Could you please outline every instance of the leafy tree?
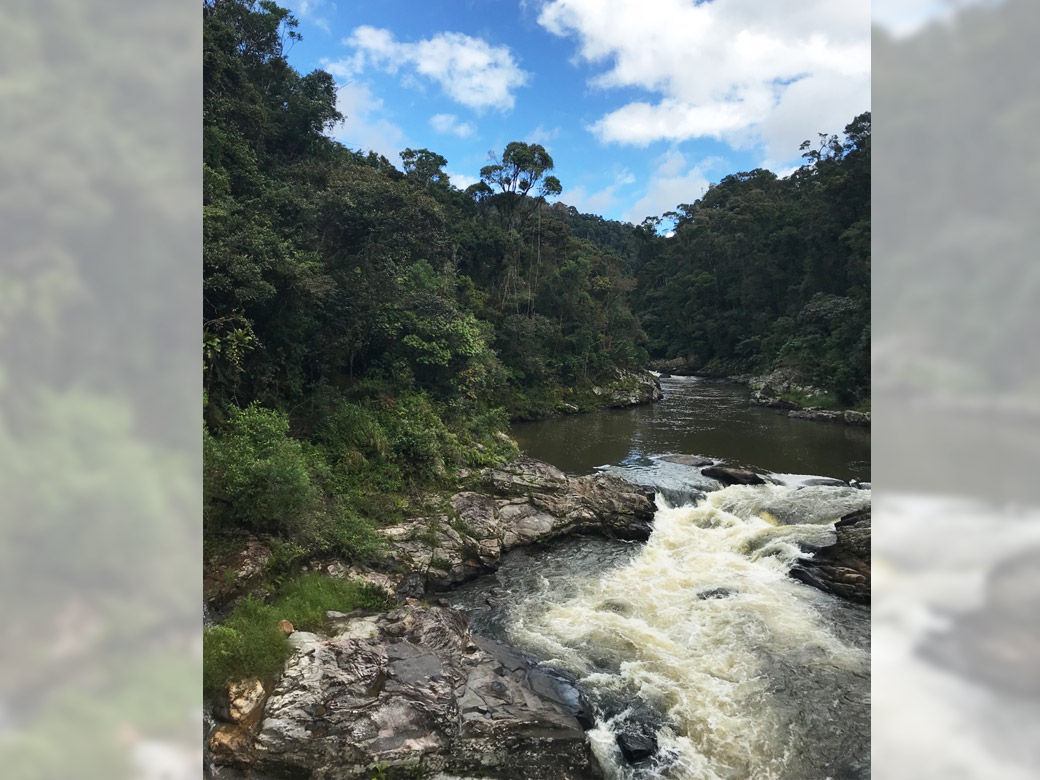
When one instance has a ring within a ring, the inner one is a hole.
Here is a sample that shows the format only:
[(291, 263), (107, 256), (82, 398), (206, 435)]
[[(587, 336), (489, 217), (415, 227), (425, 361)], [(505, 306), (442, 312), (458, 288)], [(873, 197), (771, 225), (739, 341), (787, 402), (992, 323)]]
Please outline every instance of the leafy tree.
[(483, 167), (480, 172), (481, 179), (492, 191), (496, 187), (501, 191), (497, 200), (507, 228), (521, 226), (538, 205), (525, 210), (524, 203), (531, 192), (540, 201), (549, 196), (562, 194), (562, 187), (557, 177), (545, 174), (554, 168), (554, 162), (543, 146), (515, 141), (508, 144), (499, 159), (491, 152), (492, 164)]

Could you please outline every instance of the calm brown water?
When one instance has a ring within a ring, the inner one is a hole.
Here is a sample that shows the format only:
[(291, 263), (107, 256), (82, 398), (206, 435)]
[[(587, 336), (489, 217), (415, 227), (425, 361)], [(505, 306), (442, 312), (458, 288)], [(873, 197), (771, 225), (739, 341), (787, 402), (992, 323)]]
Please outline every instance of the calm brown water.
[(778, 411), (750, 404), (746, 386), (691, 377), (677, 377), (660, 380), (666, 399), (655, 404), (513, 425), (513, 434), (527, 454), (550, 463), (570, 473), (585, 474), (600, 466), (637, 467), (648, 464), (652, 456), (670, 453), (697, 454), (776, 473), (807, 474), (870, 481), (870, 429), (788, 418)]

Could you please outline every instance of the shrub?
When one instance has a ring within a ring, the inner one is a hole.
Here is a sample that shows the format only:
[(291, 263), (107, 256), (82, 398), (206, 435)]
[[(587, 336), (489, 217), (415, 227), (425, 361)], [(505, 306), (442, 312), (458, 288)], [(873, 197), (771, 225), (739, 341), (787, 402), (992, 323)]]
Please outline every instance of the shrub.
[(279, 616), (275, 608), (251, 597), (240, 603), (222, 624), (205, 628), (204, 632), (203, 685), (205, 693), (214, 693), (227, 682), (253, 676), (266, 681), (277, 674), (291, 650), (285, 636), (278, 626)]
[(226, 432), (219, 438), (206, 433), (204, 437), (205, 472), (204, 477), (206, 517), (218, 526), (243, 527), (257, 532), (278, 533), (293, 530), (288, 527), (321, 512), (321, 496), (311, 477), (311, 470), (302, 443), (288, 437), (288, 420), (285, 415), (254, 404), (244, 409), (231, 408)]
[(229, 682), (249, 677), (269, 680), (277, 674), (290, 653), (290, 645), (277, 623), (283, 619), (290, 621), (297, 630), (317, 631), (322, 627), (325, 612), (331, 610), (346, 612), (356, 609), (384, 610), (390, 608), (392, 602), (383, 591), (366, 583), (339, 579), (317, 574), (308, 574), (288, 581), (280, 587), (276, 598), (269, 605), (251, 596), (239, 603), (223, 623), (205, 628), (204, 634), (204, 669), (203, 682), (205, 693), (212, 694)]
[[(255, 533), (268, 534), (297, 545), (300, 551), (332, 551), (353, 557), (370, 557), (379, 551), (379, 538), (368, 521), (356, 512), (353, 499), (356, 487), (330, 466), (326, 447), (298, 441), (289, 436), (289, 423), (286, 415), (254, 404), (244, 409), (231, 408), (228, 424), (220, 437), (204, 433), (205, 461), (205, 514), (209, 530), (247, 529)], [(368, 430), (352, 433), (355, 443), (365, 441), (378, 447), (381, 434), (372, 415), (363, 415), (358, 407), (343, 405), (336, 423), (348, 436), (350, 419), (362, 420)]]

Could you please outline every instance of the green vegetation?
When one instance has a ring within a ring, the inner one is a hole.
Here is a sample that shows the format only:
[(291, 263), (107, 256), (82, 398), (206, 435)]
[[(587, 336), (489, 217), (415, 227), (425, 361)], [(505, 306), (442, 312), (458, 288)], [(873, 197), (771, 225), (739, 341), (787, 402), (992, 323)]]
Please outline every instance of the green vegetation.
[(616, 253), (574, 236), (567, 222), (544, 202), (562, 190), (551, 157), (542, 146), (513, 142), (466, 193), (452, 186), (440, 155), (425, 149), (403, 151), (403, 172), (381, 157), (348, 150), (325, 135), (337, 120), (334, 80), (321, 70), (302, 76), (286, 63), (281, 46), (297, 37), (293, 16), (269, 1), (213, 0), (204, 4), (204, 249), (205, 517), (208, 540), (246, 531), (296, 545), (296, 552), (326, 552), (363, 561), (379, 552), (374, 528), (398, 519), (422, 492), (451, 486), (460, 468), (487, 466), (517, 454), (501, 435), (511, 418), (550, 414), (566, 399), (613, 380), (618, 368), (639, 368), (646, 358), (643, 334), (627, 303), (632, 286)]
[(841, 405), (855, 405), (870, 395), (870, 176), (871, 122), (869, 112), (858, 117), (846, 127), (844, 140), (823, 135), (817, 148), (802, 144), (806, 164), (784, 180), (764, 169), (727, 176), (693, 204), (681, 205), (669, 216), (676, 222), (672, 238), (658, 236), (661, 220), (648, 220), (640, 227), (635, 308), (650, 339), (650, 352), (659, 357), (693, 357), (696, 365), (709, 374), (763, 373), (778, 368), (794, 368), (810, 384), (833, 392)]
[[(842, 403), (862, 400), (866, 391), (869, 341), (869, 114), (854, 120), (843, 143), (832, 137), (806, 153), (807, 164), (785, 181), (762, 169), (727, 177), (696, 203), (677, 207), (674, 236), (663, 237), (659, 219), (635, 228), (545, 201), (563, 191), (551, 156), (541, 145), (511, 142), (465, 193), (451, 184), (443, 157), (427, 149), (405, 149), (400, 170), (381, 156), (348, 150), (326, 134), (342, 118), (335, 109), (336, 84), (326, 72), (298, 73), (284, 60), (283, 43), (298, 38), (294, 17), (268, 0), (209, 0), (204, 3), (204, 513), (207, 546), (217, 550), (249, 533), (267, 538), (274, 552), (266, 580), (289, 575), (310, 555), (331, 555), (365, 564), (381, 552), (377, 528), (407, 517), (430, 495), (457, 487), (459, 470), (491, 465), (518, 454), (503, 433), (510, 421), (599, 405), (592, 388), (617, 383), (620, 370), (639, 370), (650, 356), (694, 355), (705, 370), (724, 372), (794, 367)], [(300, 628), (318, 627), (323, 610), (374, 601), (341, 582), (306, 577), (281, 587), (271, 604), (247, 599), (206, 635), (206, 676), (210, 689), (233, 676), (271, 674), (287, 653), (276, 620), (286, 617)]]
[(211, 694), (228, 682), (249, 677), (269, 679), (279, 671), (290, 651), (286, 636), (278, 626), (280, 620), (289, 620), (297, 630), (318, 631), (323, 625), (325, 612), (331, 610), (346, 612), (357, 609), (378, 611), (390, 607), (386, 594), (370, 585), (310, 573), (290, 580), (280, 588), (276, 598), (268, 604), (250, 596), (238, 603), (231, 614), (220, 624), (206, 628), (204, 635), (204, 690)]

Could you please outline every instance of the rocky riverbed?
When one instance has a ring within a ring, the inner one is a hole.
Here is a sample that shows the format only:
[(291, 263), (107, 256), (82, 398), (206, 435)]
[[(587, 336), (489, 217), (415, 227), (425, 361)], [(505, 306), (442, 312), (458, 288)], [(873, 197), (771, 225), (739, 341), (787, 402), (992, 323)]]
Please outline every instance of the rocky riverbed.
[[(423, 778), (451, 775), (538, 780), (601, 777), (603, 760), (655, 767), (659, 727), (673, 740), (682, 726), (653, 715), (654, 730), (631, 724), (607, 733), (586, 698), (583, 679), (565, 664), (549, 663), (470, 629), (467, 611), (449, 608), (439, 594), (495, 571), (512, 550), (537, 549), (560, 538), (577, 536), (642, 541), (650, 537), (657, 508), (653, 491), (607, 473), (574, 478), (543, 462), (525, 458), (471, 475), (470, 489), (456, 493), (436, 512), (384, 530), (388, 553), (379, 568), (361, 571), (330, 560), (312, 561), (311, 568), (336, 576), (363, 579), (394, 595), (403, 606), (387, 614), (329, 614), (321, 634), (296, 631), (288, 637), (294, 651), (276, 681), (244, 680), (233, 685), (213, 707), (215, 720), (208, 736), (212, 772), (226, 777)], [(764, 549), (783, 543), (784, 556), (802, 556), (783, 569), (799, 581), (854, 603), (869, 603), (869, 492), (840, 483), (783, 485), (769, 475), (733, 468), (712, 459), (689, 456), (671, 462), (690, 469), (692, 480), (710, 493), (712, 486), (735, 485), (697, 515), (707, 534), (720, 517), (753, 520), (739, 549)], [(239, 551), (240, 589), (255, 581), (269, 554), (262, 541), (253, 539)], [(223, 577), (221, 587), (208, 589), (215, 606), (241, 594)], [(734, 591), (723, 587), (692, 604), (717, 604), (724, 610)], [(602, 747), (605, 732), (614, 747)]]

